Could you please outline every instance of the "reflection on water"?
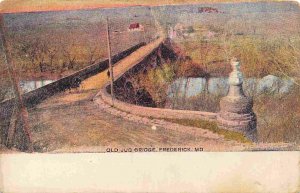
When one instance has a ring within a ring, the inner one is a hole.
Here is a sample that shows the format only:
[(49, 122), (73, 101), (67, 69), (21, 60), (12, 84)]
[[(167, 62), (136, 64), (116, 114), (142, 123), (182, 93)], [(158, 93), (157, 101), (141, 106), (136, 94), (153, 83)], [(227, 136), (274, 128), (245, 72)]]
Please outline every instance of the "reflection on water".
[[(208, 78), (209, 79), (198, 77), (200, 78), (180, 78), (176, 80), (169, 86), (168, 93), (168, 97), (181, 97), (186, 98), (196, 96), (202, 93), (210, 94), (220, 96), (225, 96), (229, 89), (228, 77)], [(262, 78), (245, 78), (243, 85), (243, 89), (246, 95), (251, 96), (257, 95), (265, 93), (275, 94), (286, 94), (290, 92), (293, 88), (294, 82), (293, 78), (281, 78), (271, 75), (269, 75)]]
[[(39, 88), (46, 85), (51, 83), (55, 81), (56, 80), (21, 80), (19, 84), (21, 89), (22, 93), (26, 93)], [(15, 97), (15, 93), (13, 88), (12, 86), (7, 88), (6, 88), (5, 92), (2, 98), (2, 101), (0, 98), (0, 102), (11, 99)]]
[[(165, 106), (165, 108), (178, 109), (191, 110), (213, 112), (217, 112), (220, 110), (219, 107), (220, 99), (227, 95), (229, 88), (228, 77), (222, 77), (204, 78), (201, 77), (197, 78), (181, 78), (177, 79), (169, 86)], [(253, 98), (257, 98), (267, 93), (269, 99), (275, 100), (277, 97), (275, 96), (288, 96), (287, 94), (293, 92), (295, 84), (293, 78), (282, 78), (271, 75), (269, 75), (262, 78), (245, 78), (243, 83), (243, 87), (244, 93), (248, 96)]]
[(20, 82), (20, 86), (23, 92), (26, 93), (41, 87), (51, 83), (55, 81), (56, 80), (23, 80), (21, 81)]

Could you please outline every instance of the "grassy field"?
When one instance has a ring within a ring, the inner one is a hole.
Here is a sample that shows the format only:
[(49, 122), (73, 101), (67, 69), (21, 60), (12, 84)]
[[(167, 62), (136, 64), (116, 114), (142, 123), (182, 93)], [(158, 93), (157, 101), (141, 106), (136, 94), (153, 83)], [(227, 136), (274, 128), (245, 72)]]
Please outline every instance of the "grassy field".
[[(259, 0), (113, 0), (115, 1), (109, 0), (88, 0), (90, 1), (82, 0), (53, 0), (49, 1), (31, 0), (4, 0), (0, 5), (0, 10), (3, 12), (26, 12), (37, 11), (60, 10), (84, 9), (94, 8), (109, 7), (137, 6), (142, 5), (149, 5), (153, 6), (158, 5), (176, 4), (187, 3), (206, 3), (229, 2), (255, 2)], [(277, 0), (275, 1), (281, 1)]]

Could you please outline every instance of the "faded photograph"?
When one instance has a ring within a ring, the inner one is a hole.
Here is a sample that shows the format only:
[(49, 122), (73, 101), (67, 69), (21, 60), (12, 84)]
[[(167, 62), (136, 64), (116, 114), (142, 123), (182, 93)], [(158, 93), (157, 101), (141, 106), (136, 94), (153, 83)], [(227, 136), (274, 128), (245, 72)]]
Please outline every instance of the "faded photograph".
[(291, 151), (300, 149), (300, 8), (297, 2), (216, 2), (188, 4), (103, 7), (86, 9), (43, 11), (4, 11), (1, 15), (0, 38), (0, 152), (5, 153), (35, 152), (44, 153), (78, 153), (97, 152), (101, 153), (142, 152), (233, 151)]

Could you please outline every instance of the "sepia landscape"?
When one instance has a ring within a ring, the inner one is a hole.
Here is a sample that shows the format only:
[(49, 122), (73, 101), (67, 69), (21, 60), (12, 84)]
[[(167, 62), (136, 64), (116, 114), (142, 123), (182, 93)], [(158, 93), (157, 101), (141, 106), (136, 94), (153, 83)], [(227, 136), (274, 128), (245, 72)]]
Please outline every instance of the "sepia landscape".
[[(90, 1), (87, 9), (61, 10), (53, 7), (62, 7), (59, 1), (47, 7), (55, 11), (46, 11), (43, 3), (36, 4), (36, 10), (16, 12), (10, 1), (4, 1), (1, 29), (0, 96), (0, 150), (4, 153), (31, 152), (54, 153), (77, 152), (111, 152), (115, 149), (149, 151), (153, 148), (199, 148), (203, 151), (229, 151), (300, 150), (300, 8), (298, 2), (219, 2), (203, 3), (195, 1), (173, 2), (181, 4), (159, 6), (154, 2), (122, 2), (102, 7)], [(29, 1), (24, 1), (23, 7), (32, 7)], [(65, 8), (75, 9), (75, 4), (70, 5), (66, 3)]]

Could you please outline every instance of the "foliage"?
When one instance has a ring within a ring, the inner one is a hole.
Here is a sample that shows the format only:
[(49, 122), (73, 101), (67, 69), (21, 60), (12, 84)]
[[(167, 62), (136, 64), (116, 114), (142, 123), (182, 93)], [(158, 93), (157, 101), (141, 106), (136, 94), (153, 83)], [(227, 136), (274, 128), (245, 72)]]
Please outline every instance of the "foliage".
[(138, 78), (140, 81), (141, 86), (147, 90), (158, 107), (163, 107), (163, 106), (165, 102), (167, 93), (166, 92), (168, 85), (174, 80), (175, 74), (174, 66), (173, 65), (169, 63), (170, 64), (165, 64), (159, 67), (154, 69), (150, 69), (147, 74), (141, 73), (139, 73)]
[(239, 58), (242, 64), (242, 71), (246, 77), (262, 77), (271, 74), (279, 76), (299, 76), (299, 70), (300, 52), (300, 37), (298, 36), (286, 38), (282, 37), (275, 37), (266, 39), (253, 36), (237, 36), (225, 35), (209, 40), (200, 39), (197, 41), (187, 41), (181, 46), (185, 50), (186, 54), (190, 56), (193, 61), (184, 68), (189, 69), (194, 69), (195, 64), (206, 72), (212, 76), (226, 76), (230, 71), (230, 66), (228, 61), (233, 57)]
[(300, 87), (295, 87), (294, 91), (283, 97), (272, 97), (272, 101), (268, 95), (263, 95), (254, 99), (254, 112), (256, 113), (258, 121), (258, 133), (259, 141), (266, 142), (293, 142), (300, 143), (300, 101), (299, 97), (300, 91)]
[(252, 37), (241, 37), (234, 39), (232, 51), (232, 56), (238, 57), (244, 65), (242, 65), (242, 70), (246, 76), (258, 77), (262, 77), (271, 74), (281, 76), (284, 74), (293, 75), (292, 66), (296, 64), (295, 58), (300, 58), (300, 55), (297, 56), (293, 51), (292, 47), (288, 45), (288, 40), (282, 39), (277, 39), (277, 38), (265, 40)]
[(94, 33), (97, 30), (89, 27), (90, 31), (89, 32), (85, 30), (86, 25), (79, 27), (76, 26), (63, 29), (55, 29), (51, 27), (43, 29), (38, 29), (24, 30), (24, 32), (16, 31), (9, 31), (9, 38), (12, 52), (17, 67), (26, 73), (31, 72), (42, 72), (61, 73), (67, 71), (71, 71), (78, 70), (93, 63), (97, 60), (104, 57), (106, 54), (105, 49), (102, 49), (100, 41)]
[(174, 63), (176, 71), (176, 77), (203, 77), (207, 76), (207, 74), (205, 70), (204, 70), (202, 66), (197, 63), (192, 61), (193, 60), (185, 60), (183, 61), (179, 61), (175, 63)]

